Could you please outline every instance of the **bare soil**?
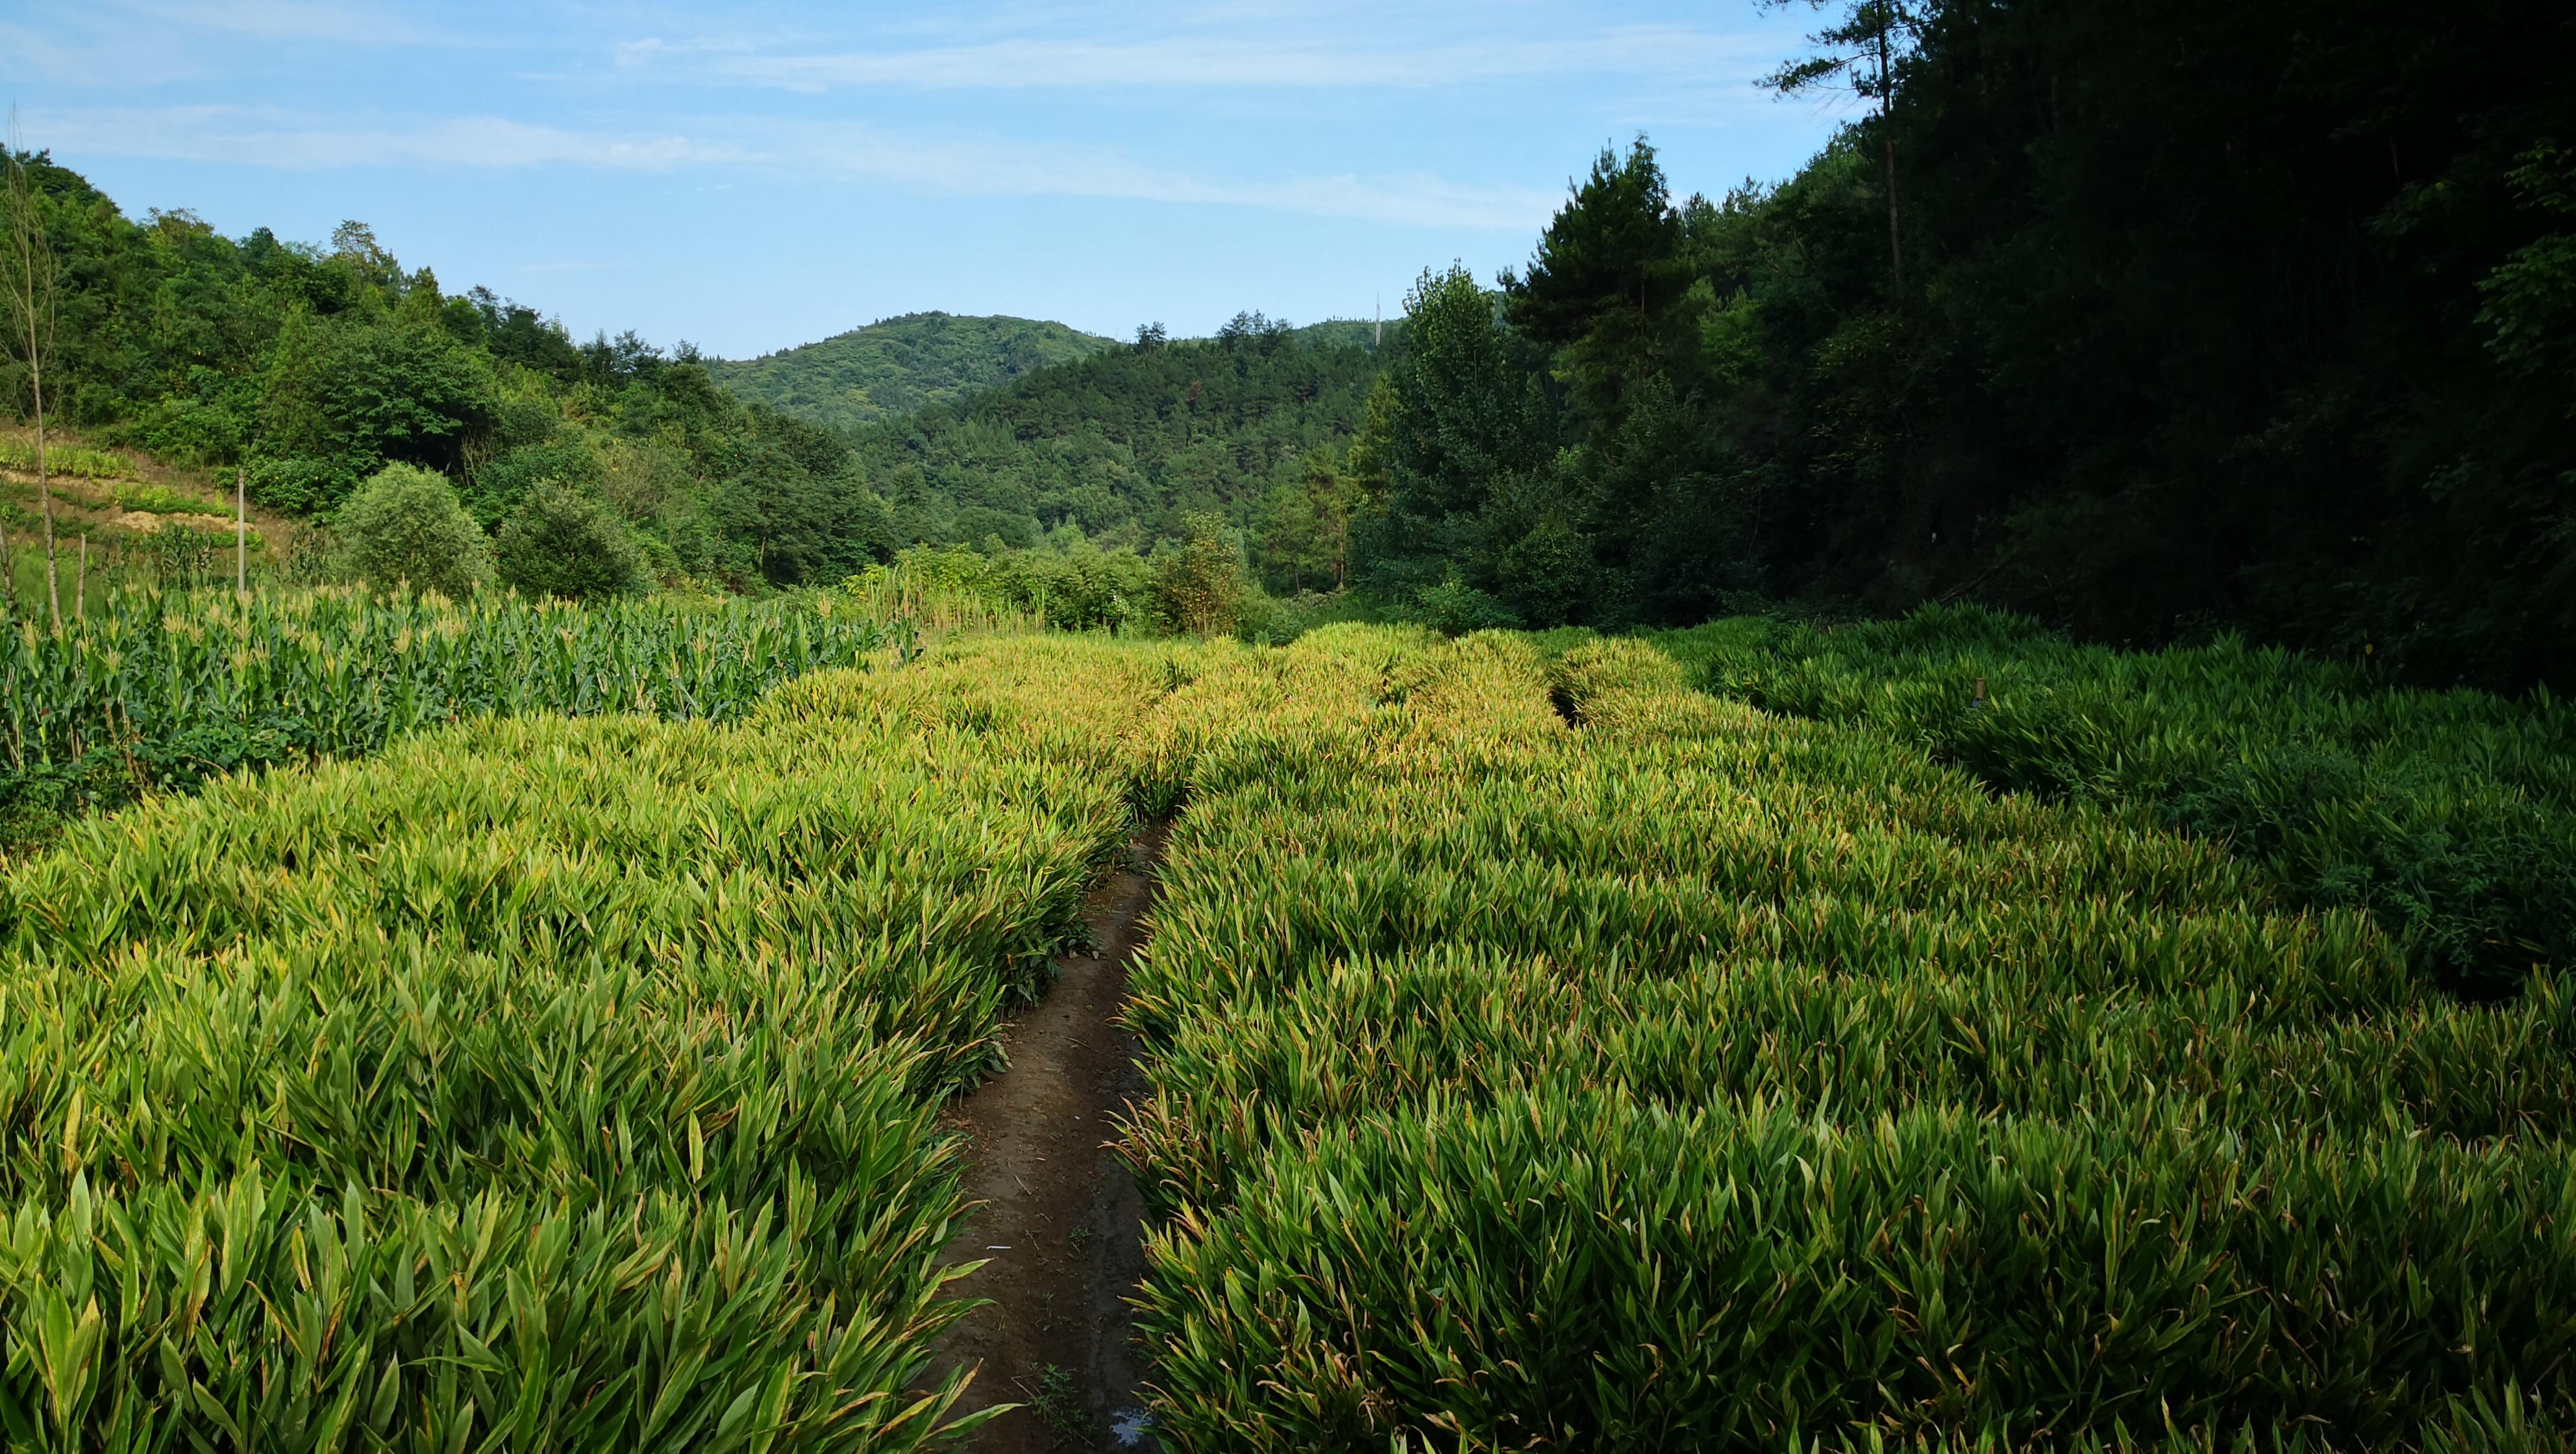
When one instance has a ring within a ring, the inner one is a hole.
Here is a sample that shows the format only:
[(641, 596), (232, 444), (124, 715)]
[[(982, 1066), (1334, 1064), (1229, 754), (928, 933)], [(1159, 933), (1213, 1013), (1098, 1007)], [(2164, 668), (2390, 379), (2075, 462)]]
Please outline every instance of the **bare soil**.
[(1140, 941), (1165, 832), (1158, 824), (1131, 843), (1126, 864), (1094, 893), (1084, 912), (1096, 947), (1058, 960), (1060, 977), (1048, 994), (1003, 1031), (1008, 1068), (954, 1105), (950, 1120), (970, 1139), (967, 1192), (981, 1204), (945, 1252), (951, 1264), (984, 1258), (986, 1266), (952, 1286), (961, 1295), (991, 1300), (939, 1340), (932, 1373), (961, 1364), (978, 1369), (957, 1414), (1006, 1403), (1022, 1405), (985, 1424), (970, 1447), (991, 1454), (1155, 1447), (1136, 1431), (1142, 1403), (1127, 1299), (1142, 1276), (1143, 1213), (1133, 1176), (1108, 1148), (1117, 1114), (1143, 1094), (1132, 1039), (1120, 1025), (1127, 964)]

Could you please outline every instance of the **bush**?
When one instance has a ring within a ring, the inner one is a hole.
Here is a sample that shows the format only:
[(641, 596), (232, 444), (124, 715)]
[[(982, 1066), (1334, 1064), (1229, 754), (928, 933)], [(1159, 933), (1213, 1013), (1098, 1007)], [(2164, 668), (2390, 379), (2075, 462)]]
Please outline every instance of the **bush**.
[(646, 574), (641, 554), (629, 529), (598, 501), (559, 484), (549, 482), (536, 485), (503, 525), (495, 557), (499, 579), (526, 594), (590, 600), (631, 593), (645, 586)]
[(250, 496), (273, 508), (301, 513), (325, 511), (348, 496), (356, 482), (337, 463), (308, 457), (261, 458), (250, 465), (247, 486)]
[(464, 497), (468, 510), (486, 524), (504, 520), (539, 489), (549, 484), (593, 489), (604, 482), (607, 472), (596, 454), (579, 439), (565, 438), (509, 449), (474, 470)]
[(1233, 633), (1242, 610), (1245, 582), (1241, 555), (1214, 515), (1191, 515), (1186, 522), (1186, 541), (1179, 550), (1155, 558), (1151, 586), (1156, 623), (1169, 631), (1203, 636)]
[(1375, 622), (1380, 615), (1371, 601), (1350, 591), (1306, 592), (1291, 597), (1274, 597), (1255, 588), (1245, 595), (1237, 625), (1237, 636), (1246, 643), (1260, 645), (1286, 645), (1321, 627), (1346, 622)]
[(470, 595), (491, 572), (491, 551), (487, 538), (464, 509), (453, 486), (443, 475), (399, 462), (380, 469), (343, 504), (334, 518), (346, 567), (356, 575), (384, 589), (401, 585), (458, 598)]
[(1416, 595), (1422, 622), (1452, 637), (1488, 629), (1509, 629), (1522, 624), (1503, 600), (1465, 583), (1453, 569), (1440, 583), (1420, 590)]

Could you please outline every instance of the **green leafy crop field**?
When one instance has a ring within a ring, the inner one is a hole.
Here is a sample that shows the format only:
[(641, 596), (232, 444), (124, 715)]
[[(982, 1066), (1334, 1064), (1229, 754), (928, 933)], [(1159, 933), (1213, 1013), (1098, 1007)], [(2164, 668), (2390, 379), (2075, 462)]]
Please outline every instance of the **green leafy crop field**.
[[(2566, 1449), (2576, 1337), (2576, 998), (2547, 953), (2463, 992), (2416, 918), (2297, 877), (2283, 851), (2176, 818), (2174, 791), (2002, 781), (1982, 718), (1927, 741), (1963, 667), (1784, 650), (1779, 626), (1736, 622), (1663, 643), (1341, 625), (1278, 648), (1051, 634), (972, 636), (789, 671), (724, 713), (529, 704), (426, 720), (362, 758), (241, 775), (80, 823), (0, 878), (0, 1418), (13, 1448), (902, 1449), (960, 1446), (975, 1433), (929, 1344), (964, 1312), (939, 1253), (966, 1209), (942, 1104), (996, 1070), (998, 1023), (1048, 984), (1045, 964), (1141, 819), (1174, 820), (1127, 1009), (1147, 1088), (1117, 1131), (1154, 1219), (1137, 1304), (1158, 1439), (1182, 1450)], [(2390, 697), (2259, 656), (2226, 669), (2280, 703), (2270, 718), (2116, 676), (2190, 665), (2050, 658), (2061, 701), (2174, 703), (2158, 742), (2235, 720), (2237, 748), (2165, 751), (2193, 783), (2281, 737), (2263, 722), (2480, 720), (2498, 743), (2556, 731), (2553, 704)], [(2384, 728), (2424, 766), (2369, 778), (2382, 819), (2547, 796), (2543, 758), (2491, 749), (2435, 772), (2434, 728)], [(2003, 664), (1977, 711), (2013, 723), (2034, 668)]]
[(1171, 1441), (1185, 1448), (1775, 1448), (1872, 1438), (2008, 1448), (2097, 1440), (2383, 1448), (2447, 1438), (2483, 1445), (2532, 1398), (2563, 1422), (2562, 1369), (2576, 1331), (2575, 1183), (2562, 1137), (2576, 1105), (2568, 995), (2553, 977), (2502, 1006), (2466, 1006), (2430, 986), (2365, 914), (2285, 905), (2262, 875), (2213, 846), (2089, 807), (2001, 797), (1884, 732), (1774, 716), (1697, 693), (1668, 657), (1629, 642), (1579, 646), (1551, 665), (1526, 639), (1485, 635), (1454, 644), (1340, 629), (1210, 665), (1164, 709), (1194, 763), (1134, 1011), (1154, 1091), (1128, 1141), (1166, 1210), (1145, 1295)]
[(10, 1133), (0, 1163), (0, 1423), (12, 1448), (895, 1449), (929, 1445), (958, 1379), (919, 1384), (927, 1338), (954, 1316), (935, 1257), (958, 1207), (954, 1143), (932, 1121), (943, 1095), (988, 1067), (996, 1016), (1033, 989), (1097, 867), (1126, 840), (1125, 784), (1097, 748), (1159, 678), (1040, 643), (927, 669), (809, 675), (736, 723), (492, 717), (410, 738), (368, 761), (219, 782), (202, 794), (76, 825), (59, 847), (0, 878), (0, 1121)]

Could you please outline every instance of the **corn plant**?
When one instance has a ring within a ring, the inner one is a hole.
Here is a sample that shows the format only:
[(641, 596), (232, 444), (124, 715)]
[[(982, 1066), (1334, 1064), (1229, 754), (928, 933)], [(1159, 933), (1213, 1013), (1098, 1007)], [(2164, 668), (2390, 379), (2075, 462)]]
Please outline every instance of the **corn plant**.
[(52, 632), (22, 620), (0, 638), (0, 818), (18, 804), (64, 816), (128, 801), (144, 792), (182, 790), (236, 769), (370, 753), (410, 730), (487, 714), (542, 713), (584, 716), (633, 711), (676, 720), (735, 720), (778, 683), (819, 668), (852, 665), (907, 639), (907, 624), (785, 604), (702, 604), (659, 598), (582, 607), (509, 598), (459, 605), (432, 598), (387, 600), (346, 588), (260, 594), (245, 601), (226, 592), (164, 592), (136, 587), (119, 592), (78, 631)]

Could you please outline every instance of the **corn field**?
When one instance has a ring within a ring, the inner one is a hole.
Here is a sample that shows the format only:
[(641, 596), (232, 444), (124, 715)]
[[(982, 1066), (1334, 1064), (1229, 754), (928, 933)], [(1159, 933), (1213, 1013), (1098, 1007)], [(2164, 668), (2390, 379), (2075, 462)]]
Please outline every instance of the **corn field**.
[(226, 591), (168, 592), (123, 588), (78, 628), (57, 633), (22, 619), (0, 636), (0, 820), (14, 810), (57, 818), (126, 802), (146, 792), (182, 789), (238, 769), (368, 754), (410, 730), (487, 714), (542, 713), (581, 716), (633, 711), (676, 720), (728, 721), (746, 714), (776, 684), (816, 669), (851, 665), (910, 641), (908, 625), (829, 606), (649, 598), (585, 606), (504, 598), (459, 605), (435, 599), (383, 599), (342, 587), (257, 594), (245, 601)]

